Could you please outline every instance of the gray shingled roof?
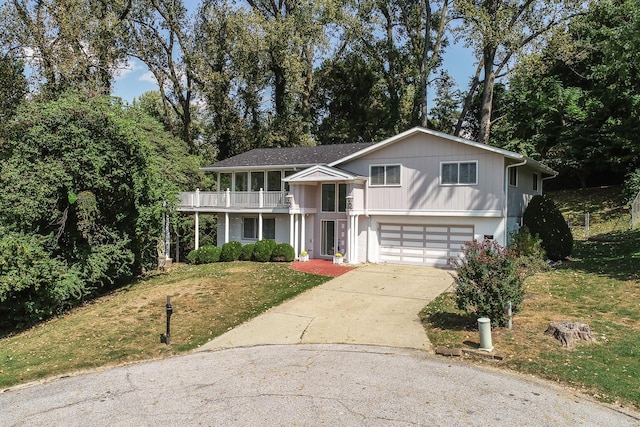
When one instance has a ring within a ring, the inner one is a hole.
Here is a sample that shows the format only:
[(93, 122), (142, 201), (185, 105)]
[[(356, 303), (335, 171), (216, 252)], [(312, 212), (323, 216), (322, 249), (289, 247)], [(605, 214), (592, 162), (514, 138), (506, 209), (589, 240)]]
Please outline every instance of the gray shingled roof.
[(279, 166), (304, 166), (320, 164), (327, 164), (335, 161), (373, 145), (375, 143), (353, 143), (349, 144), (344, 144), (274, 148), (265, 148), (255, 149), (215, 163), (203, 169), (233, 168), (250, 167)]

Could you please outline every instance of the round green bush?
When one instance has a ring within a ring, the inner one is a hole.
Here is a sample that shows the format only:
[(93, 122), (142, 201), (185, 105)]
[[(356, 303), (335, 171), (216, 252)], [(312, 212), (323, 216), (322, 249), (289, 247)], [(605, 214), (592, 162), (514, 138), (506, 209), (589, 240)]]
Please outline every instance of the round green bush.
[(254, 243), (251, 243), (244, 245), (241, 252), (240, 259), (246, 261), (251, 261), (255, 245)]
[(280, 243), (275, 246), (272, 252), (271, 257), (271, 261), (278, 262), (292, 262), (295, 258), (295, 253), (294, 249), (290, 244), (286, 243)]
[(259, 262), (266, 262), (270, 261), (272, 253), (276, 245), (275, 241), (267, 239), (265, 240), (261, 240), (256, 243), (254, 248), (253, 253), (252, 259)]
[(198, 250), (193, 250), (189, 252), (186, 258), (187, 258), (187, 261), (191, 264), (197, 264), (198, 256)]
[(198, 251), (197, 259), (196, 264), (205, 264), (219, 262), (221, 253), (221, 248), (213, 245), (203, 245)]
[(505, 308), (510, 300), (512, 307), (512, 313), (517, 313), (520, 309), (524, 294), (524, 288), (523, 281), (516, 268), (515, 258), (511, 252), (494, 241), (490, 240), (485, 240), (481, 242), (475, 241), (466, 243), (464, 249), (464, 256), (456, 261), (455, 292), (455, 297), (458, 308), (477, 317), (488, 317), (494, 325), (506, 326), (508, 322)]
[(222, 245), (220, 260), (224, 262), (230, 262), (239, 260), (242, 252), (242, 244), (236, 241), (232, 241), (226, 243)]
[(523, 222), (533, 236), (538, 236), (542, 241), (542, 247), (550, 260), (561, 260), (571, 255), (573, 247), (573, 237), (570, 229), (562, 214), (551, 199), (543, 195), (536, 195), (530, 201), (523, 215)]

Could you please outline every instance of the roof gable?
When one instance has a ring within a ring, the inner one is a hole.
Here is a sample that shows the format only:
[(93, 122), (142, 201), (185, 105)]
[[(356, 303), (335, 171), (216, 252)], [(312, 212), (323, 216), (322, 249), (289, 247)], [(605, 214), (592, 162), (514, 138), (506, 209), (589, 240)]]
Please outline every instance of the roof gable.
[(343, 170), (322, 165), (316, 165), (285, 178), (284, 181), (296, 183), (297, 182), (310, 182), (333, 181), (352, 181), (359, 178), (355, 175)]

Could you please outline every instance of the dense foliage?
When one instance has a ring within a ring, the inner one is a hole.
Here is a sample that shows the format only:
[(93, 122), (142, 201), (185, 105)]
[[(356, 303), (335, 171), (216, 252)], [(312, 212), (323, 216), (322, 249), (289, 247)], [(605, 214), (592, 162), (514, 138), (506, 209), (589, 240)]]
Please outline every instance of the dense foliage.
[(573, 247), (573, 237), (570, 229), (562, 214), (551, 199), (544, 195), (535, 195), (529, 203), (523, 215), (523, 222), (533, 236), (537, 236), (541, 239), (543, 248), (550, 260), (561, 260), (571, 255)]
[(476, 241), (466, 243), (464, 249), (464, 255), (455, 261), (456, 273), (454, 277), (456, 301), (458, 308), (478, 317), (488, 317), (493, 325), (506, 326), (508, 319), (505, 313), (506, 304), (511, 301), (512, 313), (517, 313), (520, 309), (524, 294), (523, 278), (518, 274), (515, 261), (516, 256), (493, 240), (485, 240), (481, 242)]
[(276, 245), (276, 241), (269, 239), (265, 239), (257, 242), (254, 247), (252, 255), (252, 259), (259, 262), (267, 262), (271, 260), (271, 256)]
[(4, 127), (0, 158), (0, 223), (4, 226), (3, 244), (6, 249), (0, 255), (0, 280), (3, 284), (1, 298), (4, 309), (14, 314), (2, 318), (9, 322), (28, 324), (41, 319), (108, 287), (126, 282), (157, 262), (157, 243), (160, 237), (166, 202), (174, 198), (177, 183), (188, 181), (183, 172), (173, 170), (169, 164), (173, 156), (182, 166), (188, 162), (182, 144), (163, 132), (157, 123), (133, 109), (127, 110), (107, 97), (92, 97), (67, 92), (55, 100), (32, 100), (23, 104), (16, 114)]
[(255, 247), (255, 243), (248, 243), (243, 246), (241, 254), (240, 259), (246, 261), (251, 261), (253, 258), (253, 252)]

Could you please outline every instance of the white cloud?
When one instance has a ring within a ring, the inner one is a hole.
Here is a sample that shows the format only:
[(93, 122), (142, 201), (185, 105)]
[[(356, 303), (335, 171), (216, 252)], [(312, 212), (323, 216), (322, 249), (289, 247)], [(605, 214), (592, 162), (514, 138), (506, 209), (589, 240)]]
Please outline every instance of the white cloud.
[(124, 63), (119, 64), (116, 69), (114, 73), (116, 80), (125, 79), (129, 75), (137, 71), (144, 69), (143, 65), (136, 59), (132, 59)]
[(155, 85), (159, 85), (158, 84), (152, 72), (150, 71), (146, 71), (146, 72), (139, 76), (137, 80), (140, 81), (150, 83)]

